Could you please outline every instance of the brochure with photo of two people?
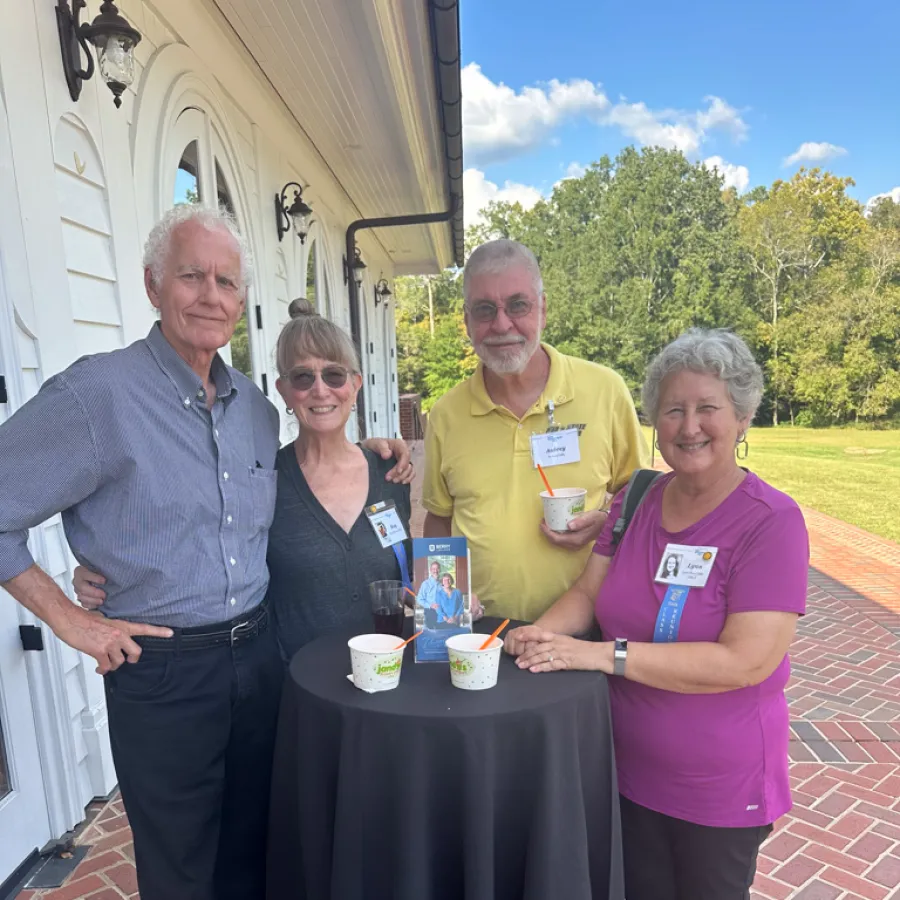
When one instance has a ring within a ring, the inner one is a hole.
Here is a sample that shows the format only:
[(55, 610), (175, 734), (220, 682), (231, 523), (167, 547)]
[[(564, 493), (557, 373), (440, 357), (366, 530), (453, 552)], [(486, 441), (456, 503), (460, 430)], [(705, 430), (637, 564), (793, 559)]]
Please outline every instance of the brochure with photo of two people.
[(422, 634), (413, 642), (416, 662), (449, 662), (445, 642), (451, 636), (472, 632), (472, 620), (470, 598), (470, 560), (466, 539), (462, 537), (413, 539), (413, 582), (416, 592), (415, 615), (415, 629)]

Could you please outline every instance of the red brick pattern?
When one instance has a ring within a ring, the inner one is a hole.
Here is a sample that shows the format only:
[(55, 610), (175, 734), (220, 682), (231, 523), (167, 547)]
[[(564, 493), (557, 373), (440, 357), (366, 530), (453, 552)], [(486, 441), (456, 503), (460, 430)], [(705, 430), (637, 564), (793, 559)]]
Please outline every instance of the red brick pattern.
[[(770, 840), (762, 847), (752, 898), (760, 900), (900, 900), (900, 547), (817, 513), (804, 510), (810, 530), (813, 568), (810, 574), (808, 614), (800, 623), (792, 651), (793, 675), (788, 691), (791, 720), (791, 779), (796, 807), (778, 822)], [(63, 887), (50, 891), (22, 892), (17, 900), (115, 900), (138, 898), (130, 833), (120, 799), (115, 798), (103, 806), (78, 839), (93, 849)], [(413, 534), (421, 537), (424, 515), (420, 502), (424, 464), (422, 443), (412, 446), (417, 475), (413, 484)]]

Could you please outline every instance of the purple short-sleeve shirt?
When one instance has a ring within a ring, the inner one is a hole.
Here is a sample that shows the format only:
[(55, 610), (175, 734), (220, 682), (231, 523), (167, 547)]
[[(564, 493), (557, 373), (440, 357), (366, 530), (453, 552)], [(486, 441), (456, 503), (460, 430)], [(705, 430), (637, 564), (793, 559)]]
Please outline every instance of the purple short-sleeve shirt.
[[(792, 807), (788, 775), (788, 712), (784, 691), (790, 672), (788, 657), (759, 685), (717, 694), (683, 694), (650, 687), (622, 678), (609, 679), (614, 737), (620, 792), (633, 802), (662, 813), (698, 824), (723, 827), (746, 827), (770, 824)], [(668, 543), (719, 548), (705, 588), (691, 588), (680, 622), (679, 642), (716, 642), (730, 613), (758, 611), (805, 612), (809, 557), (808, 534), (798, 504), (750, 473), (730, 496), (704, 518), (682, 532), (670, 533), (661, 526), (661, 500), (672, 473), (656, 479), (614, 554), (610, 535), (622, 504), (622, 491), (615, 500), (607, 523), (593, 551), (613, 559), (596, 601), (596, 617), (606, 639), (623, 638), (636, 642), (650, 642), (667, 585), (654, 583), (655, 574)]]

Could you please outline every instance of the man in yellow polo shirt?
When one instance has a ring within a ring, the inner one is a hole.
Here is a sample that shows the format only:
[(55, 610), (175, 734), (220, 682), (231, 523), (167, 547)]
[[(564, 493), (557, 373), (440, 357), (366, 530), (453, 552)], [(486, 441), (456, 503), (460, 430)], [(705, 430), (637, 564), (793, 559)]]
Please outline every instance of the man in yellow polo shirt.
[[(472, 559), (472, 588), (489, 614), (533, 621), (573, 584), (584, 566), (606, 517), (601, 510), (607, 495), (621, 488), (635, 468), (646, 466), (647, 451), (630, 393), (621, 377), (608, 368), (562, 354), (539, 340), (546, 321), (546, 297), (537, 260), (526, 246), (506, 239), (484, 243), (471, 254), (464, 271), (465, 322), (480, 363), (474, 374), (438, 400), (430, 413), (426, 441), (426, 466), (422, 502), (427, 512), (424, 536), (464, 535), (468, 540)], [(578, 441), (580, 460), (544, 469), (551, 486), (587, 489), (586, 513), (572, 521), (568, 533), (552, 533), (544, 524), (540, 495), (543, 485), (532, 458), (531, 436), (552, 426), (585, 425)]]

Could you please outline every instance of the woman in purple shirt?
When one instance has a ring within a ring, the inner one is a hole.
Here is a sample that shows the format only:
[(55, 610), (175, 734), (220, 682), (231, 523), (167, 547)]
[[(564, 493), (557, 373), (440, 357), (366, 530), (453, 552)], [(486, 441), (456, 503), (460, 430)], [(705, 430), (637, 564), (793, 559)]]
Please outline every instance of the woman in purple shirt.
[[(643, 410), (656, 427), (661, 455), (674, 471), (655, 480), (617, 547), (611, 534), (622, 505), (622, 493), (614, 500), (607, 523), (579, 580), (534, 624), (511, 631), (505, 649), (533, 672), (591, 668), (610, 675), (609, 688), (621, 805), (627, 900), (748, 900), (760, 844), (791, 804), (788, 771), (788, 712), (784, 692), (790, 669), (787, 655), (798, 616), (805, 612), (809, 552), (806, 526), (796, 502), (737, 465), (736, 448), (743, 444), (763, 391), (762, 373), (744, 342), (729, 332), (691, 330), (668, 345), (650, 365), (643, 392)], [(572, 637), (588, 631), (595, 617), (608, 641), (596, 643)]]

